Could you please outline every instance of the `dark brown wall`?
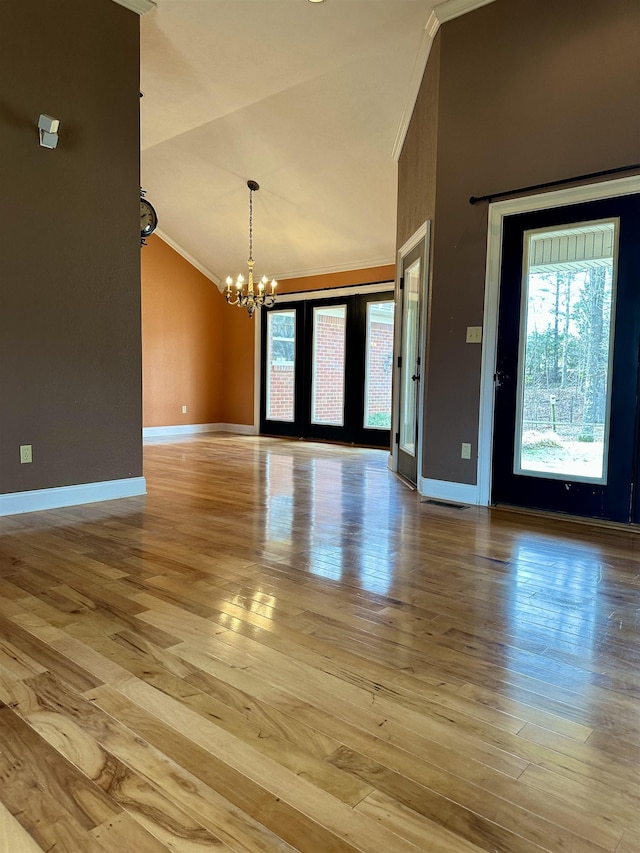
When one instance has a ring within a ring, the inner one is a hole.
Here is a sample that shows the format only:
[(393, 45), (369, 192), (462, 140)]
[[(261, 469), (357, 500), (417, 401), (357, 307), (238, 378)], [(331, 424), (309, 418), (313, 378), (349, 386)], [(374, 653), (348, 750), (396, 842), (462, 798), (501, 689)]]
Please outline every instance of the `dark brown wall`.
[(439, 84), (440, 66), (440, 32), (434, 40), (407, 133), (398, 167), (398, 190), (397, 245), (399, 249), (428, 220), (433, 220), (435, 212)]
[[(640, 162), (640, 4), (635, 0), (516, 0), (499, 0), (442, 26), (441, 31), (437, 140), (436, 204), (434, 212), (432, 290), (423, 469), (424, 477), (475, 484), (481, 347), (464, 343), (466, 326), (482, 324), (487, 229), (487, 205), (469, 206), (468, 197)], [(463, 441), (473, 442), (472, 461), (460, 460), (460, 446)], [(423, 185), (412, 190), (429, 196), (431, 188), (417, 169), (415, 173)], [(401, 193), (400, 211), (415, 203)]]
[[(4, 0), (0, 4), (0, 188), (0, 489), (2, 493), (138, 476), (142, 474), (141, 451), (140, 253), (138, 235), (139, 141), (139, 16), (108, 0)], [(39, 148), (36, 129), (40, 112), (61, 119), (59, 147), (52, 151)], [(33, 444), (32, 465), (19, 464), (19, 444)]]

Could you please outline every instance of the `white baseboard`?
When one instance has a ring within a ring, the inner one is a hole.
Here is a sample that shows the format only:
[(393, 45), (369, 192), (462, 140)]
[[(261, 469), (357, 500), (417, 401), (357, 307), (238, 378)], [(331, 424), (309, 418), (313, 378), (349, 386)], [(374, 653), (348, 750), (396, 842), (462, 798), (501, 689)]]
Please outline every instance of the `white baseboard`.
[(172, 425), (152, 427), (143, 427), (143, 439), (152, 438), (161, 438), (174, 436), (191, 435), (203, 433), (211, 433), (217, 431), (218, 424), (182, 424), (180, 425)]
[(222, 423), (215, 426), (218, 428), (214, 431), (227, 432), (244, 435), (258, 435), (259, 431), (258, 427), (254, 425), (242, 424), (234, 424)]
[(419, 477), (418, 490), (421, 495), (425, 497), (454, 502), (476, 505), (479, 503), (479, 490), (477, 485), (471, 485), (425, 478)]
[(11, 515), (78, 505), (137, 496), (146, 494), (146, 481), (144, 477), (138, 477), (60, 487), (4, 494), (0, 495), (0, 516)]
[(229, 432), (238, 434), (253, 435), (258, 434), (258, 429), (255, 425), (238, 424), (216, 423), (210, 423), (206, 424), (195, 424), (173, 425), (153, 427), (143, 427), (143, 439), (167, 438), (203, 434), (208, 434), (220, 432)]

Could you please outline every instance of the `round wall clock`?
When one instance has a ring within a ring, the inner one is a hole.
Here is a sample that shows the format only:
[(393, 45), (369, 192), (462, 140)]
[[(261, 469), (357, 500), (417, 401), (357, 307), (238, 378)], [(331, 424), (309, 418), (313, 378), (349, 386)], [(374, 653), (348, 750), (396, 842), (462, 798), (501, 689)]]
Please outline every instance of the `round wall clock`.
[(146, 238), (150, 236), (156, 230), (158, 222), (157, 214), (152, 204), (144, 198), (144, 193), (141, 189), (140, 207), (141, 245), (146, 245)]

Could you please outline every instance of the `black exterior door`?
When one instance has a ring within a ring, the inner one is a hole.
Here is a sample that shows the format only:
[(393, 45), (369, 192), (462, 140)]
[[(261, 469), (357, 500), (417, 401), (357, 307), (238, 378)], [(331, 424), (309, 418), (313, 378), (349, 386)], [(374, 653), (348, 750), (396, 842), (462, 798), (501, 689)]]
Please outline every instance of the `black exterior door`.
[(492, 502), (625, 522), (638, 520), (638, 503), (632, 492), (637, 477), (638, 435), (638, 365), (640, 330), (640, 196), (634, 195), (507, 217), (504, 222), (496, 374)]

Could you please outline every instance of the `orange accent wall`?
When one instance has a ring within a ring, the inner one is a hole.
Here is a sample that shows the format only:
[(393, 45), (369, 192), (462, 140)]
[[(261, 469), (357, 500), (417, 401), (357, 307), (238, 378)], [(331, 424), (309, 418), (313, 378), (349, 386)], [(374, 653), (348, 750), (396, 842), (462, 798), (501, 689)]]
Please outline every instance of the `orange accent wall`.
[(222, 422), (232, 424), (254, 424), (254, 356), (255, 324), (260, 322), (259, 311), (250, 319), (246, 310), (227, 305), (223, 295), (219, 294), (224, 320), (224, 345), (225, 349), (224, 372), (222, 386)]
[[(225, 303), (216, 286), (157, 236), (153, 236), (141, 251), (142, 265), (143, 407), (143, 426), (158, 426), (200, 423), (215, 423), (223, 421), (223, 344), (221, 333)], [(187, 414), (182, 413), (182, 405), (187, 405)]]
[[(142, 251), (143, 424), (147, 427), (203, 423), (254, 424), (254, 357), (255, 323), (259, 321), (259, 314), (250, 320), (246, 311), (229, 306), (215, 285), (156, 235)], [(373, 268), (289, 279), (278, 283), (278, 294), (304, 292), (394, 280), (394, 265)], [(182, 414), (182, 405), (187, 405), (187, 414)]]

